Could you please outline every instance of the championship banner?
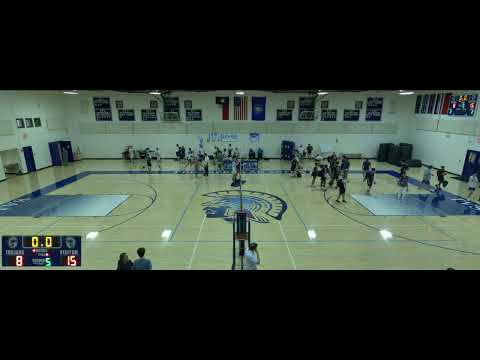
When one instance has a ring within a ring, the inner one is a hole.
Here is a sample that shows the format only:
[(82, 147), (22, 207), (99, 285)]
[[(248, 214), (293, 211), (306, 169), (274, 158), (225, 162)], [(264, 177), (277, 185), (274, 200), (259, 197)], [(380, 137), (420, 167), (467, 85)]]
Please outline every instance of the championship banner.
[(118, 112), (119, 121), (135, 121), (135, 114), (133, 109), (119, 109)]
[(260, 133), (250, 133), (249, 135), (249, 139), (250, 143), (259, 143), (260, 141)]
[(321, 121), (336, 121), (337, 119), (337, 110), (335, 109), (323, 109), (325, 110), (321, 110)]
[(423, 114), (425, 114), (427, 112), (427, 108), (429, 97), (429, 95), (424, 95), (422, 101), (421, 110), (419, 111)]
[(438, 114), (440, 111), (441, 102), (443, 98), (443, 94), (436, 94), (436, 101), (434, 107), (434, 114)]
[(415, 108), (414, 113), (417, 114), (421, 111), (420, 110), (422, 100), (422, 96), (420, 95), (419, 94), (416, 98)]
[(202, 121), (202, 110), (200, 109), (186, 109), (186, 121)]
[(277, 109), (277, 113), (276, 120), (279, 121), (292, 121), (292, 110), (290, 109)]
[(156, 121), (158, 120), (157, 116), (157, 112), (156, 109), (142, 109), (141, 111), (142, 121)]
[(343, 120), (346, 121), (359, 121), (360, 115), (360, 111), (358, 110), (349, 110), (345, 109), (344, 112)]
[(448, 109), (450, 104), (450, 100), (452, 96), (452, 93), (445, 93), (444, 96), (442, 105), (441, 110), (441, 114), (446, 115), (448, 114)]
[(300, 97), (299, 100), (299, 116), (298, 120), (305, 120), (310, 121), (314, 120), (315, 102), (315, 98), (311, 97)]
[(367, 100), (366, 111), (366, 115), (365, 120), (368, 121), (381, 121), (381, 118), (383, 106), (383, 98), (381, 97), (368, 97)]
[(222, 109), (222, 120), (229, 120), (229, 97), (216, 97), (216, 103), (217, 105), (221, 105)]
[(178, 116), (180, 116), (179, 112), (180, 112), (179, 98), (177, 97), (165, 97), (164, 100), (164, 112), (167, 113), (174, 112), (178, 113)]
[(434, 102), (435, 104), (436, 98), (436, 94), (431, 94), (429, 100), (428, 108), (427, 113), (432, 114), (433, 112)]
[(110, 102), (110, 98), (108, 97), (94, 97), (93, 100), (94, 109), (96, 120), (97, 121), (113, 121), (111, 107)]
[(213, 132), (208, 134), (208, 142), (234, 142), (239, 141), (239, 134), (237, 133), (221, 133)]
[(252, 120), (257, 121), (263, 121), (265, 120), (266, 108), (266, 97), (252, 97)]

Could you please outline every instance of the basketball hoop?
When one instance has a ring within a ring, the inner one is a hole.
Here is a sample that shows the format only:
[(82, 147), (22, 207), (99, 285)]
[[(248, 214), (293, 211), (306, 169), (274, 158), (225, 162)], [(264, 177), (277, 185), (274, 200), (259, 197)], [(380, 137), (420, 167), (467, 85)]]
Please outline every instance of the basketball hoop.
[(27, 139), (28, 135), (27, 133), (22, 133), (22, 139), (25, 139), (23, 140)]

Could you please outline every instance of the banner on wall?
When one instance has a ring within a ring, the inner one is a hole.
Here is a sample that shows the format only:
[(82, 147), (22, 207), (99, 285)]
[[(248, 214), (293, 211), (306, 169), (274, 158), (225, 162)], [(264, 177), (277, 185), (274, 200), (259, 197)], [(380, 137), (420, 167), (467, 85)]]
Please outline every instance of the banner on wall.
[(133, 109), (119, 109), (118, 112), (119, 121), (135, 121), (135, 114)]
[(429, 95), (423, 95), (421, 108), (420, 112), (423, 114), (425, 114), (427, 110), (428, 101), (429, 99)]
[(381, 121), (382, 112), (383, 106), (383, 98), (381, 97), (371, 97), (367, 98), (366, 112), (365, 119), (367, 121)]
[(142, 121), (156, 121), (158, 120), (157, 116), (157, 112), (156, 109), (142, 109), (141, 112), (142, 117)]
[(277, 115), (276, 120), (279, 121), (292, 121), (292, 110), (290, 109), (277, 109)]
[(299, 100), (299, 116), (298, 120), (307, 120), (311, 121), (314, 120), (315, 102), (315, 98), (311, 97), (300, 97)]
[(252, 143), (259, 143), (260, 139), (260, 133), (250, 133), (249, 136), (249, 141)]
[(420, 95), (419, 94), (416, 98), (415, 108), (414, 113), (417, 114), (421, 111), (420, 110), (422, 100), (422, 96)]
[(335, 109), (330, 109), (328, 110), (321, 110), (321, 121), (336, 121), (337, 119), (337, 110)]
[(252, 120), (257, 121), (263, 121), (265, 120), (266, 108), (266, 97), (252, 97)]
[(94, 109), (96, 121), (113, 121), (111, 108), (110, 99), (109, 97), (94, 97), (93, 100)]
[(239, 141), (239, 134), (237, 133), (224, 133), (212, 132), (208, 134), (208, 141), (211, 142), (234, 142)]
[(200, 109), (186, 109), (186, 121), (202, 121), (202, 110)]
[(345, 109), (344, 111), (344, 115), (343, 120), (346, 121), (359, 121), (360, 115), (360, 111), (358, 110), (349, 110)]
[(441, 102), (443, 98), (443, 94), (436, 94), (436, 99), (434, 107), (434, 114), (438, 114), (440, 112)]
[(180, 117), (179, 110), (180, 112), (179, 98), (177, 97), (165, 97), (164, 100), (164, 112), (176, 112)]
[(433, 112), (434, 105), (436, 98), (436, 94), (431, 94), (429, 98), (428, 110), (427, 111), (428, 114), (432, 114)]

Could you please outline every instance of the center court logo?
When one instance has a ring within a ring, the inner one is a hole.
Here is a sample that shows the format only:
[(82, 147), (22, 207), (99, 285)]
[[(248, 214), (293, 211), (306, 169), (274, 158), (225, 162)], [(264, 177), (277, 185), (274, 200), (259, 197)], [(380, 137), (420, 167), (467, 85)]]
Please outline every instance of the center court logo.
[[(242, 190), (243, 207), (247, 212), (250, 219), (258, 223), (270, 223), (271, 219), (280, 220), (287, 209), (287, 203), (275, 195), (254, 191)], [(203, 210), (207, 218), (221, 218), (226, 221), (231, 222), (235, 212), (240, 209), (240, 192), (236, 190), (228, 190), (204, 194), (203, 196), (210, 199), (202, 204)]]

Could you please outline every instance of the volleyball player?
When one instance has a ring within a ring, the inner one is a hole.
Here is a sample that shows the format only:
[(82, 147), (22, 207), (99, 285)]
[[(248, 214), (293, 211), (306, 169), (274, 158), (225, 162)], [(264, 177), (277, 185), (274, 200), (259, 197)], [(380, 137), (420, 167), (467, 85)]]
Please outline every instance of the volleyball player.
[(371, 163), (370, 162), (368, 158), (367, 158), (363, 161), (362, 165), (363, 179), (364, 182), (366, 179), (366, 174), (368, 170), (370, 170)]
[(205, 154), (203, 162), (204, 174), (204, 176), (208, 177), (209, 173), (209, 167), (208, 169), (209, 162), (209, 158), (207, 154)]
[(224, 157), (224, 156), (223, 152), (219, 149), (218, 150), (217, 157), (217, 161), (218, 171), (219, 173), (223, 173)]
[(312, 181), (311, 186), (314, 187), (314, 184), (319, 171), (319, 164), (317, 163), (316, 162), (312, 170)]
[(431, 169), (432, 171), (432, 166), (427, 166), (424, 171), (424, 172), (422, 180), (422, 184), (424, 184), (428, 186), (430, 186), (430, 181), (432, 176)]
[(313, 148), (311, 144), (308, 144), (307, 149), (308, 158), (310, 159), (312, 155)]
[(298, 159), (296, 156), (292, 159), (291, 168), (291, 173), (294, 178), (295, 176), (298, 164)]
[(437, 179), (438, 183), (435, 190), (437, 192), (441, 191), (441, 186), (445, 187), (448, 183), (445, 179), (445, 176), (446, 172), (444, 166), (441, 166), (441, 170), (440, 168), (437, 172)]
[(478, 186), (479, 182), (479, 180), (477, 174), (473, 174), (469, 177), (468, 186), (469, 193), (467, 197), (468, 198), (470, 198)]
[(367, 194), (370, 194), (371, 192), (372, 185), (374, 184), (374, 180), (375, 174), (376, 169), (374, 168), (367, 170), (365, 177), (367, 181)]
[(341, 172), (343, 177), (346, 182), (348, 182), (348, 176), (350, 165), (350, 163), (348, 159), (345, 155), (343, 155), (341, 165)]
[(339, 193), (336, 201), (339, 202), (341, 197), (344, 203), (348, 202), (345, 200), (346, 186), (346, 181), (342, 178), (344, 177), (340, 177), (337, 181), (337, 186), (339, 190)]
[(148, 173), (151, 173), (151, 169), (152, 165), (151, 160), (150, 152), (147, 150), (145, 157), (146, 155), (146, 161)]
[(328, 169), (327, 165), (321, 165), (320, 171), (319, 174), (321, 182), (320, 184), (320, 188), (324, 191), (326, 191), (326, 182), (328, 174)]
[(194, 156), (192, 161), (193, 161), (195, 177), (198, 177), (199, 168), (200, 162), (200, 158), (195, 157)]
[(399, 190), (397, 194), (397, 198), (398, 200), (402, 200), (405, 196), (408, 191), (408, 178), (406, 174), (406, 172), (402, 172), (398, 181)]

